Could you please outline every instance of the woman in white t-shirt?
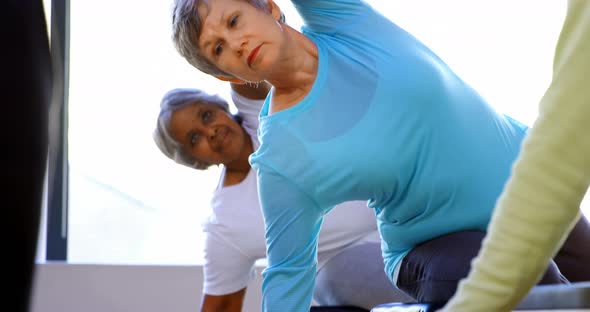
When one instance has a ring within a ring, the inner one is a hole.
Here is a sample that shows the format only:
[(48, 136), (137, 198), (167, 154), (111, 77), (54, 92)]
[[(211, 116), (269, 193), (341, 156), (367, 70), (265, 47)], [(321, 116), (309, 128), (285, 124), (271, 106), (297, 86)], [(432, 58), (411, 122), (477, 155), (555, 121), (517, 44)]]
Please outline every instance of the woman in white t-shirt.
[[(231, 83), (231, 97), (239, 112), (235, 115), (229, 114), (228, 103), (221, 98), (195, 89), (173, 89), (163, 97), (154, 138), (161, 151), (176, 162), (196, 169), (205, 169), (212, 165), (224, 164), (221, 176), (211, 202), (212, 213), (204, 224), (204, 231), (206, 235), (203, 295), (201, 311), (241, 311), (246, 288), (254, 273), (254, 265), (257, 260), (265, 257), (264, 223), (259, 204), (256, 173), (250, 168), (248, 157), (259, 145), (256, 135), (259, 112), (270, 86), (264, 83), (255, 86), (243, 85)], [(350, 305), (368, 309), (378, 304), (397, 301), (412, 302), (410, 298), (393, 287), (384, 272), (384, 267), (375, 217), (364, 201), (346, 202), (326, 216), (320, 232), (318, 247), (318, 268), (313, 299), (320, 305)]]

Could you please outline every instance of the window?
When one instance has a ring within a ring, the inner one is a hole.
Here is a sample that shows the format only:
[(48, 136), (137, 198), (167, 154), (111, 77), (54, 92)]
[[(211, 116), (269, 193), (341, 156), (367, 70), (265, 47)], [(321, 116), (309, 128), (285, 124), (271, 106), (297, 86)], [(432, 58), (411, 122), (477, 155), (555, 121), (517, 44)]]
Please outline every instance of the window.
[(181, 264), (198, 262), (201, 256), (200, 221), (209, 209), (209, 195), (217, 180), (218, 169), (201, 172), (179, 166), (161, 154), (152, 139), (161, 97), (170, 89), (178, 87), (199, 87), (214, 93), (224, 93), (226, 86), (192, 68), (175, 51), (170, 38), (170, 10), (172, 1), (109, 1), (89, 4), (72, 0), (70, 10), (70, 74), (69, 113), (69, 185), (68, 262), (120, 263), (166, 263)]
[[(174, 49), (170, 37), (170, 13), (172, 1), (107, 0), (91, 3), (76, 1), (53, 1), (68, 4), (69, 28), (69, 90), (67, 104), (67, 162), (66, 171), (68, 210), (61, 215), (67, 216), (67, 228), (60, 237), (67, 237), (67, 258), (68, 262), (193, 264), (201, 261), (202, 239), (200, 222), (208, 214), (210, 194), (217, 182), (219, 170), (215, 168), (202, 172), (176, 165), (160, 153), (151, 138), (159, 108), (159, 101), (165, 92), (175, 87), (197, 87), (227, 97), (227, 85), (193, 69)], [(551, 78), (551, 65), (555, 43), (565, 12), (565, 2), (525, 0), (519, 1), (430, 0), (396, 1), (369, 0), (371, 4), (426, 43), (499, 110), (531, 125), (536, 117), (538, 103)], [(302, 22), (289, 1), (279, 0), (289, 23), (298, 29)], [(589, 215), (590, 209), (586, 203), (584, 210)]]

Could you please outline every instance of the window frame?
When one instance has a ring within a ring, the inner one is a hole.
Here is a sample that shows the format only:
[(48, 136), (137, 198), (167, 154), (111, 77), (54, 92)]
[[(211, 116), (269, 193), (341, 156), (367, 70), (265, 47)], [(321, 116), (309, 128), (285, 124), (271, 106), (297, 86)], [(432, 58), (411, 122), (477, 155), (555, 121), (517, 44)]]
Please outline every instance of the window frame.
[(68, 109), (69, 77), (70, 9), (70, 0), (51, 0), (50, 52), (53, 65), (54, 77), (53, 100), (49, 111), (50, 129), (50, 143), (48, 157), (47, 209), (45, 234), (46, 238), (45, 261), (67, 261), (68, 229), (68, 195), (69, 191), (68, 144)]

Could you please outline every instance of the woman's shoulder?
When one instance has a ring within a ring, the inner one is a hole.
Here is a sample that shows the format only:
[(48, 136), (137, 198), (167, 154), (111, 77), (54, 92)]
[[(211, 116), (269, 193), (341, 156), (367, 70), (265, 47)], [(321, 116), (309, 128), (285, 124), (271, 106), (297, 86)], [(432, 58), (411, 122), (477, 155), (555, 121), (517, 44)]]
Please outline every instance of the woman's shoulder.
[[(231, 174), (224, 173), (218, 186), (214, 192), (211, 202), (212, 211), (216, 218), (221, 219), (225, 218), (226, 216), (230, 218), (239, 214), (250, 214), (249, 210), (258, 210), (258, 197), (256, 175), (254, 170), (250, 169), (246, 176), (242, 180), (237, 177), (232, 178)], [(230, 183), (224, 182), (224, 180), (227, 181), (229, 176)]]

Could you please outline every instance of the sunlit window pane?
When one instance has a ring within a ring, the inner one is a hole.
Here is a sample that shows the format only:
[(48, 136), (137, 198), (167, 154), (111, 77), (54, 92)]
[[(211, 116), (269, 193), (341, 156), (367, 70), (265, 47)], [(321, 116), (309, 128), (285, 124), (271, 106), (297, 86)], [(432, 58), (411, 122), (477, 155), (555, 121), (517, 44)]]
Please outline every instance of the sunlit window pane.
[(217, 178), (217, 169), (201, 172), (179, 166), (163, 156), (152, 141), (152, 134), (159, 109), (159, 100), (167, 90), (177, 87), (199, 87), (216, 92), (224, 92), (227, 86), (192, 69), (175, 51), (170, 40), (170, 5), (168, 1), (118, 1), (108, 0), (96, 2), (72, 1), (70, 5), (71, 12), (69, 130), (70, 198), (68, 256), (70, 262), (147, 263), (194, 263), (201, 259), (200, 221), (209, 209), (209, 196)]

